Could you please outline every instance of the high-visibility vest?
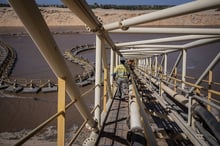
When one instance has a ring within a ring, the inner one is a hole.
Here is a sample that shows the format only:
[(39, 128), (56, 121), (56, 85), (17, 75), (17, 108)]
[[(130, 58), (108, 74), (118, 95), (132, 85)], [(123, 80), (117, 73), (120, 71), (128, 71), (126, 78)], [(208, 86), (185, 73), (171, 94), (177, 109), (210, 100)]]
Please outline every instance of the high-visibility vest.
[(116, 76), (120, 78), (127, 78), (128, 76), (128, 72), (126, 68), (123, 64), (118, 65), (115, 69), (114, 72), (115, 74), (116, 72)]

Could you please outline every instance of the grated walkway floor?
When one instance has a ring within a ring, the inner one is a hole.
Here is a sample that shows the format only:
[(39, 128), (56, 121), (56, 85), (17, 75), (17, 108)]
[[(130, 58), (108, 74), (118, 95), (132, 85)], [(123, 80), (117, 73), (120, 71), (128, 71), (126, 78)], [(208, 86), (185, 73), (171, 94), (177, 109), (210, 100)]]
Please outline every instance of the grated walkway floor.
[(119, 97), (115, 97), (112, 104), (109, 112), (107, 116), (106, 117), (103, 128), (100, 133), (100, 136), (97, 143), (98, 146), (112, 146), (112, 145), (116, 146), (120, 146), (129, 145), (127, 139), (127, 133), (129, 129), (127, 125), (128, 111), (128, 101), (124, 100), (120, 100), (120, 98)]

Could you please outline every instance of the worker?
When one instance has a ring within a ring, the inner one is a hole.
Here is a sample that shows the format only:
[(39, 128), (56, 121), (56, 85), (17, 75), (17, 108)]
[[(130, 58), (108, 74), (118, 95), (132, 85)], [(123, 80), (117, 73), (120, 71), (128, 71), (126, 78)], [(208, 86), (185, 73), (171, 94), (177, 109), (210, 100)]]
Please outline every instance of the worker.
[(117, 93), (116, 95), (120, 97), (121, 97), (122, 101), (123, 100), (125, 99), (125, 95), (128, 95), (128, 85), (129, 77), (129, 73), (125, 65), (125, 59), (122, 57), (120, 60), (120, 64), (114, 69), (113, 78), (115, 81), (117, 78), (117, 82), (118, 88)]

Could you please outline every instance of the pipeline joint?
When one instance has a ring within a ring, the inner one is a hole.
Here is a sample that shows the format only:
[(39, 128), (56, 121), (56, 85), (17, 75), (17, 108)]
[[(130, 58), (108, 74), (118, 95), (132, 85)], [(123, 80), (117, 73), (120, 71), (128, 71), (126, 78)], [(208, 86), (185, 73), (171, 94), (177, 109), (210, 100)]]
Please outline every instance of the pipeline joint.
[(123, 26), (122, 21), (126, 19), (121, 19), (119, 22), (119, 27), (124, 31), (128, 30), (129, 28), (129, 26)]

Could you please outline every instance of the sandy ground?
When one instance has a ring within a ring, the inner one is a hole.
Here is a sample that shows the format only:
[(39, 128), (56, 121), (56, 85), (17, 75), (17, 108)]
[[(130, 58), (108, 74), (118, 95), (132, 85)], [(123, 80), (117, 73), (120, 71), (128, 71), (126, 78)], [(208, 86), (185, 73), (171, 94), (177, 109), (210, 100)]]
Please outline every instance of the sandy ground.
[[(205, 11), (197, 13), (190, 14), (168, 19), (166, 20), (157, 21), (145, 24), (146, 25), (160, 26), (167, 25), (182, 25), (180, 26), (187, 25), (220, 25), (220, 11), (212, 10), (207, 10), (209, 11)], [(76, 26), (83, 25), (84, 27), (84, 23), (73, 13), (68, 9), (66, 8), (40, 8), (42, 14), (44, 18), (49, 26), (67, 26), (72, 25)], [(100, 9), (95, 9), (93, 10), (96, 16), (100, 17), (103, 22), (103, 24), (105, 24), (137, 16), (149, 13), (154, 12), (154, 10), (131, 10), (133, 11), (125, 10), (120, 10), (110, 9), (106, 10)], [(8, 8), (2, 7), (0, 9), (0, 26), (22, 26), (21, 22), (12, 8)]]

